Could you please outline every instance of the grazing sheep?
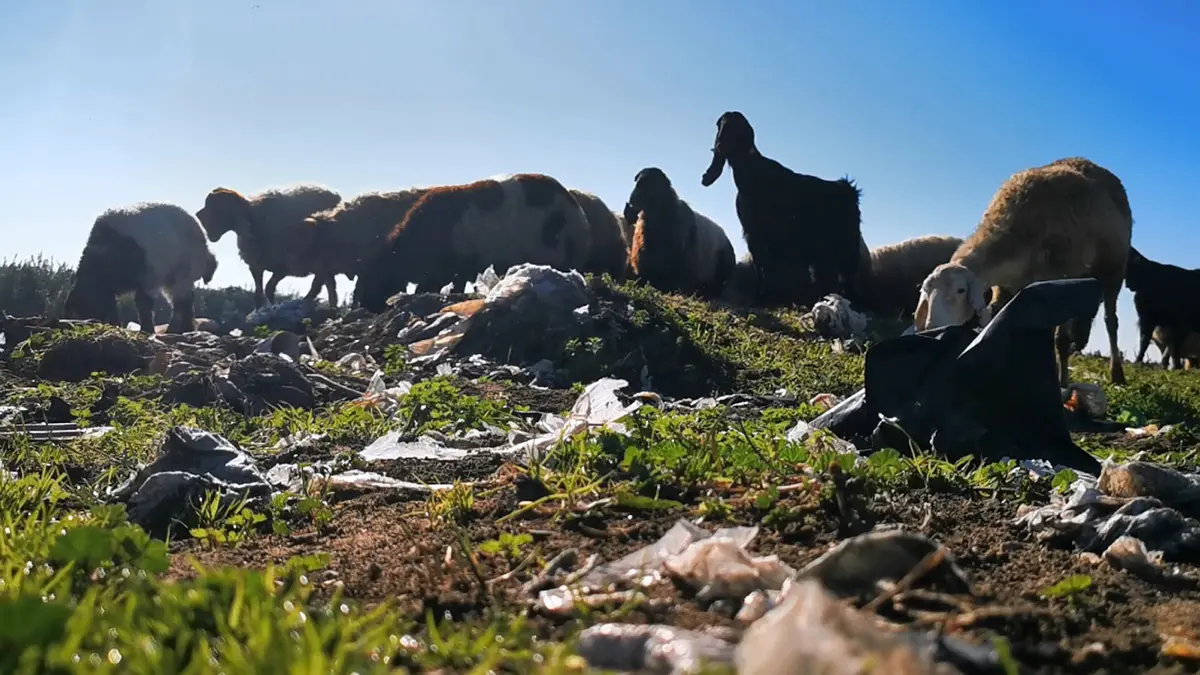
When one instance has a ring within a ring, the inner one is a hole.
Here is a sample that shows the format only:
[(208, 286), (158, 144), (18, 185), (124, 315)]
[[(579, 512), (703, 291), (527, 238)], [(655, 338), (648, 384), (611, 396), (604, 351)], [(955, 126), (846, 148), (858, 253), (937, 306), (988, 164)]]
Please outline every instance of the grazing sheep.
[(98, 320), (115, 325), (119, 323), (116, 296), (133, 291), (141, 330), (148, 333), (154, 332), (154, 304), (166, 290), (173, 311), (168, 332), (180, 333), (192, 330), (194, 323), (194, 284), (198, 279), (210, 284), (219, 264), (207, 245), (204, 232), (194, 216), (181, 207), (170, 203), (144, 202), (107, 210), (98, 217), (92, 227), (77, 268), (74, 283), (65, 301), (64, 313), (67, 318)]
[[(226, 232), (233, 231), (237, 236), (239, 257), (248, 265), (255, 284), (255, 307), (261, 307), (266, 300), (274, 304), (277, 285), (286, 276), (307, 276), (315, 271), (301, 257), (295, 254), (295, 247), (306, 241), (301, 231), (304, 219), (317, 212), (336, 206), (342, 199), (337, 192), (318, 185), (298, 185), (292, 187), (269, 189), (248, 198), (233, 190), (219, 187), (208, 193), (204, 205), (196, 214), (211, 242), (217, 242)], [(322, 284), (328, 288), (331, 304), (336, 302), (336, 286), (331, 275), (315, 276), (307, 298), (314, 300)], [(273, 272), (264, 291), (263, 276), (265, 271)]]
[(730, 165), (737, 189), (736, 206), (744, 237), (758, 272), (760, 297), (769, 302), (809, 304), (828, 294), (839, 293), (849, 298), (857, 294), (854, 285), (859, 278), (861, 229), (860, 191), (850, 179), (828, 180), (795, 172), (780, 163), (761, 154), (755, 144), (755, 132), (742, 112), (731, 111), (722, 114), (718, 121), (712, 161), (701, 180), (704, 186), (711, 186), (720, 176), (726, 163)]
[(638, 213), (630, 255), (630, 267), (634, 275), (662, 291), (716, 297), (735, 268), (736, 260), (732, 245), (722, 228), (710, 219), (694, 210), (678, 196), (668, 177), (658, 167), (647, 167), (635, 176), (635, 185), (625, 207), (625, 218)]
[[(329, 209), (318, 212), (305, 219), (301, 233), (302, 241), (293, 249), (301, 258), (292, 265), (310, 267), (317, 276), (326, 279), (330, 306), (335, 308), (337, 301), (335, 274), (342, 274), (351, 280), (355, 279), (360, 269), (380, 247), (388, 235), (404, 218), (413, 206), (430, 188), (410, 188), (396, 191), (373, 191), (360, 194)], [(315, 299), (318, 288), (315, 284), (307, 298)]]
[(541, 174), (526, 173), (481, 180), (473, 183), (432, 188), (415, 203), (404, 218), (387, 237), (387, 242), (360, 270), (353, 302), (375, 314), (384, 311), (387, 299), (413, 282), (420, 288), (438, 288), (450, 282), (460, 286), (491, 265), (499, 273), (521, 263), (545, 265), (565, 271), (582, 267), (590, 254), (590, 228), (586, 215), (570, 192), (557, 179)]
[(957, 237), (937, 235), (924, 235), (870, 249), (863, 244), (865, 260), (860, 265), (859, 297), (848, 298), (860, 309), (882, 316), (911, 315), (917, 306), (922, 281), (938, 266), (949, 261), (963, 240)]
[[(918, 331), (965, 322), (977, 315), (982, 326), (1019, 290), (1034, 281), (1094, 276), (1104, 288), (1105, 321), (1110, 344), (1110, 378), (1113, 383), (1124, 383), (1121, 353), (1118, 347), (1116, 301), (1125, 277), (1133, 222), (1122, 183), (1114, 174), (1086, 159), (1072, 158), (1019, 172), (1008, 179), (995, 194), (975, 232), (954, 253), (949, 262), (938, 266), (923, 282), (915, 318)], [(1060, 382), (1067, 386), (1069, 353), (1087, 344), (1093, 314), (1056, 329)], [(986, 300), (989, 288), (993, 290), (990, 307)]]
[(591, 254), (582, 271), (597, 274), (607, 273), (617, 281), (622, 281), (626, 278), (628, 266), (629, 244), (619, 218), (598, 196), (578, 189), (567, 188), (579, 204), (588, 220), (591, 232)]
[(1128, 258), (1125, 284), (1133, 293), (1133, 303), (1137, 314), (1141, 344), (1135, 361), (1141, 363), (1155, 329), (1162, 328), (1162, 334), (1172, 341), (1168, 345), (1172, 363), (1176, 369), (1181, 368), (1181, 359), (1187, 352), (1185, 343), (1195, 333), (1200, 331), (1200, 306), (1194, 294), (1200, 292), (1200, 271), (1150, 260), (1131, 247)]
[[(1189, 370), (1193, 368), (1197, 359), (1200, 359), (1200, 333), (1192, 332), (1183, 340), (1181, 352), (1174, 347), (1174, 338), (1170, 330), (1160, 326), (1153, 329), (1151, 340), (1160, 351), (1162, 368), (1167, 369), (1172, 361), (1176, 361), (1175, 368), (1180, 368), (1176, 358), (1177, 354), (1182, 360), (1184, 369)], [(1140, 363), (1145, 351), (1139, 355), (1137, 362)]]

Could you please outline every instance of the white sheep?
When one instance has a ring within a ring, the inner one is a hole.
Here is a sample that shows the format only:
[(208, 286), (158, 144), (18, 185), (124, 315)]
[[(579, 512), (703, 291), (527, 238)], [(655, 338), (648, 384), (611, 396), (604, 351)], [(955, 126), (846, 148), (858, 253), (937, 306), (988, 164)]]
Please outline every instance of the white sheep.
[[(211, 242), (217, 242), (226, 232), (233, 231), (237, 234), (239, 257), (248, 265), (255, 284), (255, 307), (261, 307), (265, 300), (274, 303), (277, 284), (288, 276), (302, 277), (315, 273), (304, 256), (296, 254), (296, 247), (305, 245), (310, 241), (302, 230), (306, 218), (317, 212), (334, 207), (342, 200), (337, 192), (319, 185), (303, 184), (295, 186), (269, 189), (248, 198), (229, 188), (216, 188), (207, 195), (204, 206), (196, 214)], [(330, 290), (331, 302), (335, 302), (336, 287), (331, 276), (315, 276), (307, 297), (314, 300), (322, 284)], [(264, 290), (263, 277), (265, 271), (273, 272)]]
[(499, 271), (521, 263), (550, 266), (565, 271), (582, 269), (590, 255), (590, 223), (577, 201), (557, 179), (541, 174), (515, 174), (481, 180), (473, 183), (432, 188), (417, 201), (372, 258), (360, 271), (354, 294), (355, 303), (373, 313), (385, 310), (387, 299), (413, 282), (422, 289), (437, 289), (449, 283), (462, 285), (490, 266)]
[(94, 222), (76, 270), (74, 283), (65, 301), (64, 313), (67, 318), (94, 319), (115, 325), (119, 324), (116, 296), (133, 290), (141, 331), (151, 333), (154, 329), (153, 307), (165, 290), (172, 307), (172, 318), (168, 327), (169, 332), (178, 333), (192, 330), (194, 323), (194, 284), (198, 279), (210, 284), (219, 264), (207, 245), (204, 232), (196, 218), (184, 208), (173, 204), (157, 202), (143, 202), (104, 211)]
[(924, 235), (869, 249), (863, 243), (859, 252), (863, 259), (859, 267), (862, 278), (858, 284), (857, 297), (849, 298), (856, 307), (881, 316), (911, 315), (916, 308), (922, 282), (938, 266), (949, 261), (964, 240), (958, 237), (938, 235)]
[[(1116, 385), (1125, 381), (1117, 339), (1118, 320), (1115, 306), (1124, 280), (1132, 230), (1132, 217), (1124, 187), (1114, 174), (1090, 161), (1076, 156), (1012, 175), (995, 194), (975, 232), (959, 247), (948, 262), (937, 267), (923, 282), (914, 321), (918, 331), (966, 322), (977, 315), (982, 326), (1017, 292), (1030, 283), (1044, 280), (1091, 277), (1102, 283), (1106, 327), (1110, 344), (1110, 379)], [(1068, 385), (1068, 361), (1071, 350), (1085, 346), (1094, 314), (1060, 326), (1056, 332), (1060, 384)], [(987, 297), (992, 290), (990, 307)]]

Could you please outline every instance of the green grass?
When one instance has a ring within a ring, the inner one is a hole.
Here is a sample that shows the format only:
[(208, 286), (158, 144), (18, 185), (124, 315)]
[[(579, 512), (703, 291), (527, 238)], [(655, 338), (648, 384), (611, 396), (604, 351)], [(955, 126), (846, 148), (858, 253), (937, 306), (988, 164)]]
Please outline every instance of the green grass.
[[(199, 568), (192, 579), (179, 573), (189, 562), (126, 521), (122, 508), (103, 504), (102, 495), (156, 453), (165, 430), (175, 424), (211, 429), (261, 456), (284, 437), (326, 433), (328, 449), (357, 449), (390, 430), (458, 432), (512, 423), (516, 411), (489, 399), (465, 395), (447, 378), (417, 383), (393, 420), (369, 406), (347, 403), (311, 410), (281, 410), (253, 419), (223, 409), (165, 405), (152, 395), (166, 384), (155, 377), (112, 378), (100, 375), (79, 384), (39, 383), (7, 388), (4, 403), (37, 406), (59, 397), (83, 424), (91, 423), (90, 407), (106, 387), (118, 386), (122, 394), (108, 414), (114, 431), (100, 438), (47, 444), (19, 437), (0, 442), (0, 673), (386, 673), (410, 670), (576, 672), (580, 665), (570, 642), (539, 641), (526, 613), (513, 607), (470, 622), (407, 614), (389, 603), (367, 607), (313, 582), (329, 560), (316, 552), (267, 569)], [(903, 448), (878, 452), (858, 466), (819, 432), (800, 445), (781, 441), (784, 430), (818, 411), (804, 403), (746, 420), (722, 407), (684, 415), (643, 407), (628, 422), (629, 436), (608, 435), (562, 444), (525, 472), (545, 489), (543, 497), (517, 506), (498, 520), (514, 524), (534, 515), (562, 524), (577, 518), (580, 506), (608, 496), (616, 513), (671, 514), (720, 522), (740, 514), (769, 529), (796, 528), (843, 507), (834, 493), (835, 474), (856, 482), (863, 496), (915, 488), (991, 497), (1038, 499), (1069, 484), (1069, 474), (1036, 483), (1010, 463), (983, 464), (970, 457), (953, 463)], [(634, 329), (661, 331), (677, 343), (661, 352), (682, 360), (702, 357), (727, 369), (730, 389), (763, 393), (786, 387), (803, 401), (818, 393), (848, 394), (861, 386), (862, 356), (832, 353), (828, 346), (804, 338), (797, 315), (786, 312), (745, 315), (635, 287), (614, 290), (635, 307)], [(1131, 423), (1182, 423), (1180, 430), (1150, 445), (1155, 458), (1194, 466), (1192, 427), (1200, 420), (1200, 381), (1192, 374), (1129, 366), (1127, 386), (1108, 386), (1104, 361), (1094, 357), (1074, 358), (1075, 378), (1104, 385), (1115, 416)], [(222, 510), (212, 498), (195, 504), (194, 519), (175, 535), (200, 537), (204, 546), (236, 547), (251, 539), (329, 523), (336, 513), (323, 494), (284, 494), (267, 504), (240, 504)], [(465, 482), (414, 507), (452, 532), (471, 520), (488, 494)], [(537, 543), (518, 534), (466, 543), (463, 548), (511, 562), (542, 555)], [(585, 372), (612, 357), (601, 343), (570, 345), (576, 372)], [(27, 344), (22, 358), (34, 359), (57, 340), (81, 335), (60, 333)], [(1089, 450), (1121, 456), (1130, 449), (1091, 444)], [(390, 354), (389, 375), (403, 371), (403, 356)], [(781, 494), (780, 485), (808, 486)]]

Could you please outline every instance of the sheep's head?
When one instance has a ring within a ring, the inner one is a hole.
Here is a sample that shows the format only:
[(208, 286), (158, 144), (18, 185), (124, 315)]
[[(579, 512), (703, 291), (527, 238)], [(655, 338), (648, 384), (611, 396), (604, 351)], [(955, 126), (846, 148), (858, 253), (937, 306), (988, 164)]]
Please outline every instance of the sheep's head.
[(1130, 247), (1127, 258), (1127, 262), (1125, 284), (1131, 291), (1136, 292), (1141, 288), (1148, 260), (1134, 248)]
[(207, 285), (211, 283), (218, 266), (217, 258), (209, 251), (206, 256), (204, 268), (203, 269), (201, 278), (204, 284)]
[(400, 271), (403, 267), (402, 257), (387, 244), (360, 266), (357, 273), (358, 278), (352, 296), (352, 304), (376, 314), (381, 313), (388, 309), (387, 300), (397, 293), (405, 289), (407, 281)]
[(640, 212), (659, 204), (666, 202), (673, 202), (677, 197), (669, 179), (663, 171), (656, 167), (647, 167), (638, 172), (635, 177), (635, 185), (624, 208), (624, 219), (631, 225), (636, 224)]
[(933, 270), (922, 283), (914, 323), (918, 332), (946, 326), (963, 324), (975, 316), (979, 317), (980, 325), (985, 325), (990, 319), (990, 312), (987, 305), (987, 287), (970, 269), (958, 263), (951, 262), (940, 265)]
[(702, 176), (702, 185), (706, 187), (712, 185), (721, 176), (725, 163), (731, 159), (738, 159), (752, 153), (755, 149), (754, 130), (742, 112), (730, 111), (721, 115), (716, 124), (717, 128), (716, 138), (712, 149), (713, 157), (710, 165)]
[(196, 214), (210, 241), (215, 243), (228, 231), (243, 231), (250, 225), (250, 206), (248, 200), (238, 192), (225, 188), (216, 188), (207, 195), (204, 206)]
[[(63, 313), (64, 318), (71, 319), (115, 320), (116, 316), (108, 317), (109, 312), (115, 312), (115, 297), (101, 284), (94, 283), (89, 279), (81, 280), (77, 279), (65, 298)], [(112, 308), (107, 307), (112, 303)]]

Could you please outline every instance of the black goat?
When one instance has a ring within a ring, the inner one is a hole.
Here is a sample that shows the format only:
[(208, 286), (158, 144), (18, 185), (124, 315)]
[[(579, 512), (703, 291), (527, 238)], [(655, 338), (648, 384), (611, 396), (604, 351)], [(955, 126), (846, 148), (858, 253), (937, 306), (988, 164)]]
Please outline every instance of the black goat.
[(840, 293), (852, 301), (858, 296), (861, 232), (860, 191), (850, 179), (829, 180), (794, 172), (780, 163), (761, 154), (755, 144), (754, 131), (743, 113), (731, 111), (718, 118), (712, 161), (700, 182), (709, 187), (721, 176), (725, 162), (730, 165), (737, 190), (736, 207), (746, 243), (756, 268), (760, 302), (810, 304), (830, 293)]
[(1172, 366), (1176, 369), (1182, 368), (1182, 358), (1187, 337), (1193, 332), (1200, 331), (1200, 306), (1196, 299), (1200, 294), (1200, 270), (1187, 269), (1150, 260), (1131, 247), (1127, 261), (1125, 285), (1133, 294), (1140, 335), (1140, 346), (1135, 362), (1142, 362), (1156, 327), (1163, 327), (1165, 336), (1169, 336)]

